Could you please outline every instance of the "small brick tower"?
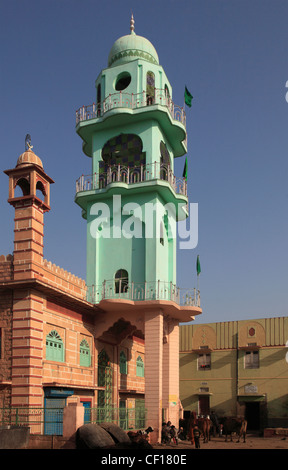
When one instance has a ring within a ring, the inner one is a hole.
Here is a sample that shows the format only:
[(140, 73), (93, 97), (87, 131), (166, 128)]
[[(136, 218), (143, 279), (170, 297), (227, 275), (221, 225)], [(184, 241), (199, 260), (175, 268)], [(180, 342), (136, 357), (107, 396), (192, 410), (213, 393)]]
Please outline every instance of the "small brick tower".
[[(16, 168), (4, 171), (9, 177), (9, 197), (8, 202), (15, 208), (14, 267), (14, 280), (37, 278), (44, 276), (41, 269), (43, 260), (44, 212), (50, 211), (50, 184), (54, 182), (44, 171), (42, 163), (39, 157), (29, 148), (17, 160)], [(15, 189), (17, 185), (21, 188), (23, 195), (20, 197), (15, 197)]]
[[(41, 293), (35, 289), (35, 283), (43, 278), (43, 247), (44, 225), (44, 212), (50, 210), (49, 202), (50, 186), (53, 181), (44, 171), (40, 158), (28, 147), (25, 152), (19, 157), (15, 168), (4, 171), (9, 177), (9, 197), (8, 201), (15, 209), (15, 214), (13, 270), (13, 313), (12, 336), (12, 385), (11, 406), (42, 406), (42, 373), (43, 321), (42, 317), (43, 299)], [(15, 197), (15, 186), (19, 186), (23, 194), (19, 197)]]

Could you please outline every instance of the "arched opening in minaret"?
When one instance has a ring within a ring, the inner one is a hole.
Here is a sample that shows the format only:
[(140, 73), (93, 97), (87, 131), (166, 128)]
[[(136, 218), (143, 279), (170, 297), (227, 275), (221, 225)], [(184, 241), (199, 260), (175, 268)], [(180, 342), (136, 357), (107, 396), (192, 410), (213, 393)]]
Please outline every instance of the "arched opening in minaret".
[(171, 165), (171, 161), (169, 152), (164, 142), (162, 140), (160, 143), (160, 157), (161, 163), (166, 164), (167, 164)]
[(162, 140), (160, 143), (160, 179), (168, 180), (169, 173), (171, 169), (171, 161), (169, 152), (164, 142)]
[(123, 269), (120, 269), (116, 272), (115, 277), (115, 293), (123, 293), (127, 292), (128, 288), (128, 281), (129, 283), (128, 273), (127, 271)]
[(165, 84), (164, 90), (165, 92), (165, 97), (167, 101), (167, 103), (170, 99), (170, 94), (168, 86)]
[(102, 152), (102, 162), (99, 162), (99, 171), (103, 172), (107, 171), (109, 166), (113, 166), (118, 165), (124, 166), (128, 168), (139, 167), (146, 163), (146, 155), (143, 151), (143, 144), (141, 139), (138, 135), (134, 134), (121, 134), (108, 140), (103, 147)]
[(147, 105), (151, 105), (154, 104), (155, 100), (155, 76), (153, 72), (152, 71), (148, 71), (147, 73), (146, 80), (146, 93)]
[(29, 181), (25, 178), (20, 178), (17, 182), (15, 189), (14, 196), (15, 197), (21, 197), (30, 195), (30, 185)]
[(44, 196), (45, 198), (46, 194), (45, 188), (42, 182), (40, 181), (38, 181), (36, 185), (36, 196), (43, 201), (44, 201)]

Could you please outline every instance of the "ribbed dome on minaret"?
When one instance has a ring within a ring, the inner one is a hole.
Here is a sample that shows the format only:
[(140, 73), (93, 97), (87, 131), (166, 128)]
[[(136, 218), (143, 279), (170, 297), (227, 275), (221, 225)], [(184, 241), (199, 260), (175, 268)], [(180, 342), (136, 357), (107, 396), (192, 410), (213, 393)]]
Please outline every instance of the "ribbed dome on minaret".
[(17, 161), (16, 167), (34, 164), (38, 166), (43, 169), (43, 165), (41, 160), (30, 148), (20, 155)]
[(132, 14), (130, 25), (130, 35), (123, 36), (116, 40), (111, 49), (109, 54), (108, 61), (108, 67), (113, 66), (132, 61), (136, 59), (143, 59), (154, 64), (159, 65), (159, 60), (158, 55), (156, 50), (152, 44), (149, 40), (141, 36), (136, 35), (134, 28), (134, 19)]

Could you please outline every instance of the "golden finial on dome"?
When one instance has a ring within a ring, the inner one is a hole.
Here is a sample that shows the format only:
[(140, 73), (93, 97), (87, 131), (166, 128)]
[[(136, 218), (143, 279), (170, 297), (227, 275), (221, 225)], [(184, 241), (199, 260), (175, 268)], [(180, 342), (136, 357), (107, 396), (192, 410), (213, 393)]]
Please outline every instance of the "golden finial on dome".
[(131, 12), (130, 28), (131, 34), (135, 34), (134, 27), (135, 22), (134, 21), (133, 13)]

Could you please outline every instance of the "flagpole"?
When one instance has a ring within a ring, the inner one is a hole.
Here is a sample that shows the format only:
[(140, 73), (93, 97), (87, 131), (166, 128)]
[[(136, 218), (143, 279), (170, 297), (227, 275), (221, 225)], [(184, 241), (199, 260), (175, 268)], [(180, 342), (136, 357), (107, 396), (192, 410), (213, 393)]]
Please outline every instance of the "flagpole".
[(199, 255), (197, 255), (196, 265), (197, 277), (197, 297), (199, 293), (199, 276), (201, 272), (201, 268), (200, 264)]
[[(184, 100), (183, 109), (185, 113), (185, 91), (184, 93)], [(186, 86), (185, 87), (186, 89)]]

